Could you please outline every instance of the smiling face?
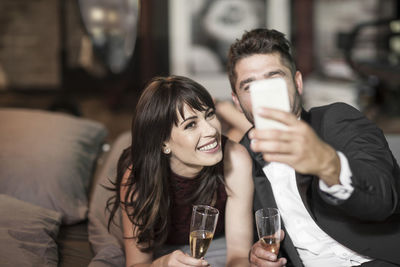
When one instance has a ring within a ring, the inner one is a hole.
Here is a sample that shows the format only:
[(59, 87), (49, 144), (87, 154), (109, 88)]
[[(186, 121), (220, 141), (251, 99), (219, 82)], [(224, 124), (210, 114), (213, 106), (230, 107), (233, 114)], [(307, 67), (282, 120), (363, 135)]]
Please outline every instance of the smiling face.
[(254, 125), (254, 122), (250, 97), (250, 91), (249, 89), (251, 82), (262, 79), (280, 77), (284, 79), (287, 85), (291, 108), (293, 113), (299, 116), (301, 111), (301, 96), (303, 87), (301, 73), (297, 71), (293, 78), (290, 68), (283, 63), (279, 54), (277, 53), (270, 54), (255, 54), (241, 59), (236, 63), (235, 70), (237, 78), (235, 86), (236, 94), (232, 93), (233, 100), (238, 108), (242, 110), (247, 119)]
[(221, 135), (221, 125), (215, 114), (214, 110), (210, 108), (204, 111), (200, 111), (193, 109), (184, 103), (183, 114), (183, 118), (177, 110), (179, 119), (177, 125), (173, 125), (170, 137), (168, 141), (164, 142), (164, 148), (170, 148), (170, 166), (172, 171), (179, 175), (187, 177), (194, 177), (202, 170), (204, 166), (211, 166), (216, 164), (222, 160)]

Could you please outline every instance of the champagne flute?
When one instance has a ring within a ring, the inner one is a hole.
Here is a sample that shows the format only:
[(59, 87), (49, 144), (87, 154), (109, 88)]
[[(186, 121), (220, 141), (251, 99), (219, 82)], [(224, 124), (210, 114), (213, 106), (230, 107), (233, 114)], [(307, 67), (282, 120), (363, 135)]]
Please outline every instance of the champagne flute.
[(191, 253), (194, 258), (199, 258), (204, 257), (213, 238), (214, 233), (216, 228), (219, 213), (218, 209), (205, 205), (195, 205), (193, 207), (191, 220), (190, 231), (190, 247)]
[(278, 255), (279, 250), (280, 246), (281, 224), (280, 213), (277, 208), (264, 208), (256, 211), (255, 216), (258, 235), (262, 245), (266, 250)]

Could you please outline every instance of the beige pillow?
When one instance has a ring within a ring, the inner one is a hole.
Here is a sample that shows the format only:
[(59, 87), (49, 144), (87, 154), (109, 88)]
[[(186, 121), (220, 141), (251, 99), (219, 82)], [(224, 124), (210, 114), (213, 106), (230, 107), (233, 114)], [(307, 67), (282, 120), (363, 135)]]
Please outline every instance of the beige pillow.
[(0, 108), (0, 192), (37, 205), (60, 212), (62, 216), (63, 223), (72, 224), (86, 219), (88, 211), (88, 201), (87, 194), (95, 163), (107, 134), (105, 127), (100, 123), (60, 113), (26, 109)]

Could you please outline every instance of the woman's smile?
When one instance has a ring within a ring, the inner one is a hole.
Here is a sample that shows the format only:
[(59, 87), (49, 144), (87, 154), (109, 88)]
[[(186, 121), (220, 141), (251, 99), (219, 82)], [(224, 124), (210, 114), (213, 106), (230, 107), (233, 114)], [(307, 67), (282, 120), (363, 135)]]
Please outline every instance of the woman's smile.
[(217, 140), (216, 139), (212, 141), (207, 143), (208, 144), (203, 145), (197, 149), (203, 152), (212, 153), (217, 152), (220, 148), (220, 146)]

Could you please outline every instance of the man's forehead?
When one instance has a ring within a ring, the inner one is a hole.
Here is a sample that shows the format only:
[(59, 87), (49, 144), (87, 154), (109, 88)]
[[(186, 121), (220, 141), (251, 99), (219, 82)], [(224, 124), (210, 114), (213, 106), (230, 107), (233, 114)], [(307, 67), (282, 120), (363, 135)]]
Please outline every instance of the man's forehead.
[[(273, 53), (271, 54), (257, 54), (247, 57), (240, 59), (236, 64), (234, 70), (236, 77), (236, 88), (240, 88), (241, 83), (246, 83), (256, 79), (256, 73), (260, 70), (258, 69), (261, 65), (266, 70), (261, 75), (268, 76), (269, 72), (280, 71), (287, 72), (291, 72), (290, 68), (285, 62), (283, 58), (277, 53)], [(253, 66), (249, 66), (248, 62), (243, 62), (247, 60), (252, 60), (256, 61), (260, 60), (260, 63)], [(246, 72), (239, 72), (244, 65)], [(254, 68), (254, 73), (252, 72)], [(257, 75), (260, 75), (258, 72)]]

